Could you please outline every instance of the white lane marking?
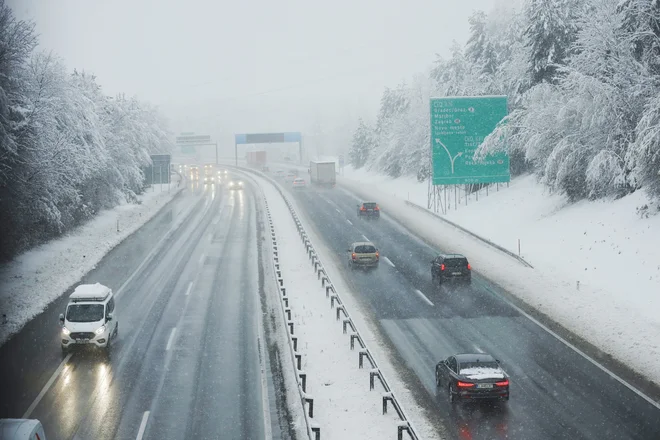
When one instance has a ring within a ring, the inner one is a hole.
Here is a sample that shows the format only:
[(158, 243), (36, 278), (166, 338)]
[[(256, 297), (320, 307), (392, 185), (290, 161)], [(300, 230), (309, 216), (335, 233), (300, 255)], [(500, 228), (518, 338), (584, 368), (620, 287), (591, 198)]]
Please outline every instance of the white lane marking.
[(369, 242), (370, 240), (364, 235), (361, 236), (363, 237), (365, 241)]
[(205, 256), (204, 252), (200, 257), (199, 262), (199, 264), (202, 264), (204, 260)]
[(66, 364), (72, 356), (72, 353), (69, 353), (62, 361), (38, 395), (21, 418), (28, 419), (31, 414), (52, 385), (61, 372), (64, 368)]
[(420, 290), (416, 289), (415, 288), (415, 292), (426, 302), (431, 306), (434, 306), (434, 303), (429, 300)]
[(175, 326), (172, 330), (167, 343), (166, 350), (167, 351), (169, 351), (173, 343), (176, 331), (176, 327)]
[(386, 263), (393, 267), (396, 267), (392, 262), (390, 259), (385, 256), (381, 257)]
[(193, 285), (193, 284), (192, 280), (189, 284), (189, 285), (185, 293), (185, 296), (188, 296), (189, 295)]
[(472, 347), (475, 351), (477, 353), (485, 353), (481, 348), (476, 345), (473, 344)]
[(346, 219), (346, 220), (350, 225), (354, 225), (353, 224), (350, 220)]
[(588, 355), (572, 344), (550, 329), (530, 315), (510, 301), (502, 296), (498, 295), (498, 298), (500, 298), (524, 316), (571, 349), (598, 368), (623, 385), (631, 391), (643, 399), (656, 408), (660, 410), (660, 402), (655, 401), (630, 384), (613, 372), (609, 370), (604, 366), (600, 364)]
[(143, 437), (146, 429), (147, 423), (150, 413), (150, 411), (145, 411), (142, 418), (138, 433), (136, 439), (137, 440), (142, 440)]
[[(170, 238), (177, 228), (181, 225), (183, 220), (181, 220), (171, 228), (152, 249), (151, 251), (145, 258), (141, 263), (123, 284), (119, 288), (115, 294), (115, 299), (118, 299), (123, 292), (125, 288), (142, 269), (147, 263), (151, 261), (152, 257), (159, 251), (161, 246), (164, 242)], [(183, 218), (185, 218), (193, 210), (196, 205), (192, 204), (187, 211)], [(203, 216), (209, 208), (205, 208)]]
[(335, 208), (338, 213), (342, 213), (341, 212), (339, 209)]

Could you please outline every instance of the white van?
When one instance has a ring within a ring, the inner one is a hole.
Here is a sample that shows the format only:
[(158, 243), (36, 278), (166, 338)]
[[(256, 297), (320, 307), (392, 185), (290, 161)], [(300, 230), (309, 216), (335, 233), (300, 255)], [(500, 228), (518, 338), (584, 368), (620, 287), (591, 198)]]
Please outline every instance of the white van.
[(42, 424), (38, 420), (24, 419), (0, 419), (0, 440), (46, 440), (46, 438)]
[(118, 321), (114, 314), (115, 304), (112, 290), (106, 286), (96, 283), (79, 285), (70, 296), (65, 314), (60, 314), (59, 319), (62, 327), (61, 336), (61, 346), (64, 353), (75, 346), (84, 345), (109, 350), (112, 340), (118, 335)]

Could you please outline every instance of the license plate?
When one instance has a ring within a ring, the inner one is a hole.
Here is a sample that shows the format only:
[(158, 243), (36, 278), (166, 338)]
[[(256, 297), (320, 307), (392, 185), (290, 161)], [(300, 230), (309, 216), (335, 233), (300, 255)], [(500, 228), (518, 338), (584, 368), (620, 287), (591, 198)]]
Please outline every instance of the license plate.
[(89, 343), (90, 340), (88, 339), (77, 339), (75, 342), (78, 344), (85, 344)]
[(485, 383), (479, 383), (481, 384), (477, 384), (477, 388), (482, 389), (491, 389), (493, 388), (493, 384)]
[(459, 276), (463, 274), (460, 272), (453, 272), (452, 275), (457, 276)]

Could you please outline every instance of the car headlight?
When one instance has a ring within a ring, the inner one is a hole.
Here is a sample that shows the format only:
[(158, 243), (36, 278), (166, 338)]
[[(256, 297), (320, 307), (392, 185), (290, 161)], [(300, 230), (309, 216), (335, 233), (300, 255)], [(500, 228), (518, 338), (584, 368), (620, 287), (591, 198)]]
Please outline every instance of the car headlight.
[(243, 182), (239, 182), (239, 186), (243, 186)]
[(105, 332), (107, 326), (103, 325), (102, 326), (98, 328), (95, 332), (95, 334), (100, 335)]
[(62, 332), (65, 336), (69, 336), (71, 332), (70, 331), (70, 330), (65, 327), (62, 328)]

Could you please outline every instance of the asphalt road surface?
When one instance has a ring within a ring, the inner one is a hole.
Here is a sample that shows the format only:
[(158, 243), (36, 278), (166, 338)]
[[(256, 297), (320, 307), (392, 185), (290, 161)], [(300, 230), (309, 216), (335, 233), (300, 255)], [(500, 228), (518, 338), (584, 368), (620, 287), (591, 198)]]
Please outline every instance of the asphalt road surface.
[(77, 351), (65, 356), (60, 351), (58, 314), (64, 311), (69, 291), (0, 348), (0, 418), (37, 418), (44, 424), (48, 439), (136, 439), (229, 438), (262, 439), (272, 428), (265, 425), (265, 412), (272, 412), (261, 374), (256, 320), (261, 318), (257, 287), (257, 258), (254, 198), (250, 190), (230, 191), (223, 187), (191, 185), (146, 225), (108, 254), (82, 282), (100, 282), (111, 287), (116, 294), (116, 314), (119, 324), (119, 334), (108, 356), (91, 351)]
[[(534, 323), (503, 299), (500, 289), (474, 273), (471, 287), (447, 284), (440, 287), (432, 283), (430, 277), (430, 261), (439, 251), (428, 246), (385, 215), (379, 220), (357, 219), (357, 200), (338, 188), (328, 190), (308, 188), (293, 192), (295, 199), (340, 265), (344, 277), (368, 312), (409, 377), (409, 385), (419, 399), (461, 439), (591, 439), (595, 440), (636, 439), (643, 440), (660, 439), (660, 411), (652, 405)], [(487, 352), (499, 359), (511, 377), (511, 400), (506, 403), (475, 403), (452, 405), (448, 402), (446, 389), (435, 389), (434, 367), (438, 361), (458, 352)], [(346, 265), (348, 245), (354, 241), (373, 241), (381, 252), (380, 268), (370, 272), (350, 271)]]

